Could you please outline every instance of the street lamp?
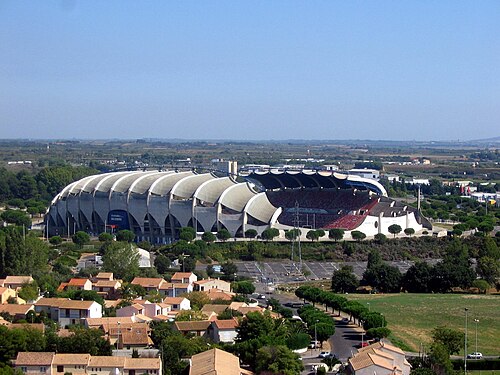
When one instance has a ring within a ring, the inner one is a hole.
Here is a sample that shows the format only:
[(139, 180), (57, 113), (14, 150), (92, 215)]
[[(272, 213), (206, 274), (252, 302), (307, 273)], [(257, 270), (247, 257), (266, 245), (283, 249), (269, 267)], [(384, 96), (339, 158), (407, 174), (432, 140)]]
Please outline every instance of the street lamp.
[(371, 302), (367, 302), (368, 308), (370, 313), (371, 310), (370, 303)]
[(319, 321), (320, 320), (316, 319), (314, 326), (315, 335), (314, 348), (317, 349), (317, 331), (316, 326)]
[(467, 327), (468, 319), (467, 321), (468, 315), (468, 308), (465, 308), (465, 330), (464, 349), (464, 374), (466, 375), (467, 373)]
[(474, 319), (475, 324), (476, 328), (475, 333), (475, 348), (476, 346), (475, 351), (477, 354), (478, 350), (478, 334), (477, 336), (478, 331), (478, 327), (479, 319), (475, 318), (477, 319)]
[(362, 320), (360, 321), (362, 329), (361, 336), (362, 334), (361, 348), (365, 347), (364, 346), (364, 336), (365, 332), (364, 327), (364, 321)]

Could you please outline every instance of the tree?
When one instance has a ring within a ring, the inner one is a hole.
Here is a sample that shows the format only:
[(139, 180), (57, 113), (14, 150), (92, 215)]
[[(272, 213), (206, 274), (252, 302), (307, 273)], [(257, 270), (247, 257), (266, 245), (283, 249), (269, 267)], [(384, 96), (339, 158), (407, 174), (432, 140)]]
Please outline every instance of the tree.
[(237, 266), (232, 262), (228, 261), (222, 265), (222, 267), (223, 279), (229, 281), (234, 281), (236, 277), (238, 270)]
[(199, 291), (193, 291), (182, 296), (190, 300), (191, 304), (191, 308), (194, 310), (201, 310), (204, 305), (210, 303), (210, 298), (206, 293)]
[(435, 374), (440, 375), (453, 375), (453, 368), (450, 359), (450, 354), (446, 347), (443, 343), (439, 342), (434, 342), (431, 346), (429, 355), (429, 359), (431, 363), (431, 367)]
[(303, 363), (299, 360), (299, 356), (284, 345), (280, 345), (276, 346), (265, 346), (259, 349), (257, 353), (255, 367), (258, 373), (274, 374), (279, 375), (299, 375), (304, 368)]
[(411, 237), (415, 232), (416, 231), (412, 228), (406, 228), (404, 231), (405, 234)]
[(367, 269), (368, 269), (381, 265), (383, 262), (379, 251), (375, 249), (372, 249), (368, 255)]
[(133, 279), (139, 272), (139, 262), (140, 256), (139, 254), (132, 244), (120, 242), (114, 242), (108, 246), (102, 258), (103, 262), (103, 269), (107, 272), (113, 272), (116, 278), (123, 279), (128, 281)]
[(464, 333), (459, 331), (448, 328), (444, 326), (437, 326), (432, 332), (432, 337), (434, 342), (442, 344), (446, 349), (449, 354), (458, 354), (463, 346), (464, 340)]
[(496, 279), (500, 277), (500, 260), (487, 256), (485, 256), (478, 259), (476, 270), (479, 276), (480, 276), (487, 282), (491, 285), (495, 284)]
[(230, 238), (231, 238), (231, 234), (230, 233), (227, 229), (223, 228), (217, 232), (217, 238), (221, 241), (225, 242), (226, 241)]
[(179, 238), (179, 239), (183, 240), (187, 242), (190, 242), (196, 238), (196, 232), (194, 228), (192, 227), (184, 227), (180, 229)]
[(340, 293), (350, 293), (354, 292), (359, 285), (359, 282), (355, 275), (354, 275), (352, 266), (343, 265), (340, 270), (334, 271), (332, 278), (332, 283), (331, 288), (333, 292)]
[(344, 231), (343, 229), (335, 228), (329, 230), (329, 238), (335, 240), (333, 241), (337, 242), (343, 239), (344, 235)]
[(64, 353), (88, 353), (93, 356), (111, 356), (111, 346), (108, 340), (102, 337), (102, 331), (98, 329), (90, 329), (82, 327), (75, 327), (70, 330), (74, 333), (70, 336), (59, 338), (57, 341), (57, 352)]
[(381, 340), (380, 339), (388, 337), (391, 333), (391, 331), (389, 328), (385, 327), (378, 327), (374, 328), (371, 328), (366, 331), (367, 335), (372, 338)]
[(380, 265), (367, 268), (363, 275), (362, 284), (371, 286), (377, 290), (384, 293), (399, 292), (401, 283), (402, 275), (398, 268), (385, 264), (380, 264)]
[(31, 282), (33, 283), (24, 283), (18, 293), (19, 297), (26, 301), (33, 301), (37, 299), (39, 295), (39, 290), (38, 285), (36, 281)]
[(117, 241), (126, 242), (130, 243), (134, 241), (135, 237), (135, 233), (129, 230), (121, 230), (117, 232), (116, 237)]
[(431, 291), (432, 267), (428, 264), (424, 262), (417, 262), (409, 268), (403, 278), (402, 285), (404, 290), (413, 293), (426, 293)]
[(52, 236), (49, 240), (50, 244), (55, 245), (60, 245), (63, 241), (63, 239), (59, 236)]
[(387, 239), (388, 238), (384, 235), (386, 234), (381, 233), (377, 233), (374, 237), (375, 241), (376, 241), (381, 244), (385, 243)]
[(179, 259), (180, 265), (180, 269), (184, 272), (191, 272), (195, 270), (196, 266), (196, 260), (194, 257), (184, 256), (180, 256)]
[(101, 242), (109, 242), (113, 241), (113, 235), (109, 233), (105, 232), (104, 232), (100, 234), (99, 233), (98, 240)]
[(231, 284), (232, 290), (235, 293), (248, 295), (254, 293), (256, 289), (254, 284), (251, 281), (245, 280), (244, 281), (234, 282)]
[(90, 237), (87, 233), (82, 231), (78, 231), (72, 236), (72, 240), (79, 248), (83, 247), (83, 245), (88, 243), (90, 241)]
[(266, 240), (267, 241), (272, 241), (274, 238), (279, 236), (279, 230), (275, 228), (268, 228), (263, 231), (261, 235), (262, 239)]
[(324, 322), (320, 322), (316, 324), (316, 336), (318, 340), (318, 341), (322, 342), (328, 340), (335, 332), (335, 327), (332, 321)]
[(255, 238), (257, 236), (258, 232), (254, 229), (249, 229), (245, 231), (245, 237), (248, 238)]
[(351, 234), (352, 239), (353, 239), (359, 242), (364, 239), (366, 238), (366, 234), (360, 231), (352, 231)]
[(204, 232), (202, 235), (201, 239), (207, 243), (211, 243), (216, 241), (217, 238), (216, 237), (212, 232)]
[(285, 232), (285, 238), (289, 240), (289, 241), (293, 241), (297, 239), (301, 234), (301, 233), (300, 229), (296, 228), (295, 228)]
[(164, 274), (168, 271), (171, 266), (171, 262), (169, 258), (162, 254), (157, 255), (155, 259), (154, 264), (159, 274)]
[(389, 233), (393, 234), (395, 239), (397, 234), (399, 234), (402, 230), (401, 226), (397, 224), (393, 224), (388, 227), (388, 229)]
[(14, 224), (19, 226), (23, 226), (27, 228), (31, 227), (31, 220), (29, 216), (24, 212), (19, 210), (6, 210), (0, 214), (0, 217), (8, 223)]
[(306, 238), (310, 239), (311, 241), (318, 240), (319, 238), (319, 233), (315, 230), (309, 230), (306, 235)]
[(472, 287), (477, 288), (481, 293), (485, 293), (490, 287), (490, 285), (486, 280), (478, 279), (476, 280), (474, 280), (472, 284)]

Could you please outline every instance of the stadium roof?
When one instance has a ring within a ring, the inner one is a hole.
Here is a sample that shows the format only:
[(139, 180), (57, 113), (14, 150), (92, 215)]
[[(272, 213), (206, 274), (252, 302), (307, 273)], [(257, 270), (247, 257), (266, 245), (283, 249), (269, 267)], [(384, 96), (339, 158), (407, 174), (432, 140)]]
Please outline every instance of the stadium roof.
[(253, 172), (244, 177), (259, 182), (266, 190), (304, 188), (355, 188), (363, 190), (369, 190), (374, 192), (383, 196), (388, 196), (385, 188), (378, 182), (374, 180), (354, 175), (343, 174), (331, 171), (314, 171), (310, 170), (298, 171), (285, 171), (276, 169), (262, 172)]

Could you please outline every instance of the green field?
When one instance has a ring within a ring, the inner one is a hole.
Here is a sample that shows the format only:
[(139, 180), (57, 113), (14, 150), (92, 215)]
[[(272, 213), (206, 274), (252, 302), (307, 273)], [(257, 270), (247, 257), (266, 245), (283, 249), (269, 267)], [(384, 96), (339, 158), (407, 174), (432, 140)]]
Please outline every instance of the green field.
[(475, 342), (476, 324), (473, 319), (478, 319), (478, 351), (486, 355), (500, 355), (500, 295), (469, 295), (447, 294), (397, 294), (363, 295), (353, 294), (348, 296), (348, 299), (368, 302), (370, 309), (377, 311), (385, 315), (388, 322), (388, 326), (393, 332), (391, 339), (405, 349), (418, 352), (420, 342), (428, 346), (431, 340), (431, 332), (434, 327), (442, 325), (464, 332), (465, 318), (464, 308), (468, 308), (468, 352), (475, 352)]

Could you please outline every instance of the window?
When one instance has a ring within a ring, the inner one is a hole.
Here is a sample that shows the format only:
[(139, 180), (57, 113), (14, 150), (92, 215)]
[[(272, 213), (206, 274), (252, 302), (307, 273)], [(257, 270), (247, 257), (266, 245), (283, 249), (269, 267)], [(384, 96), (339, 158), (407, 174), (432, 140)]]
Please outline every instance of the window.
[(23, 372), (27, 372), (27, 367), (21, 367), (21, 371)]
[(45, 373), (46, 371), (46, 367), (40, 367), (40, 371), (41, 373)]
[(64, 366), (60, 365), (58, 365), (57, 368), (57, 372), (60, 373), (64, 372)]

